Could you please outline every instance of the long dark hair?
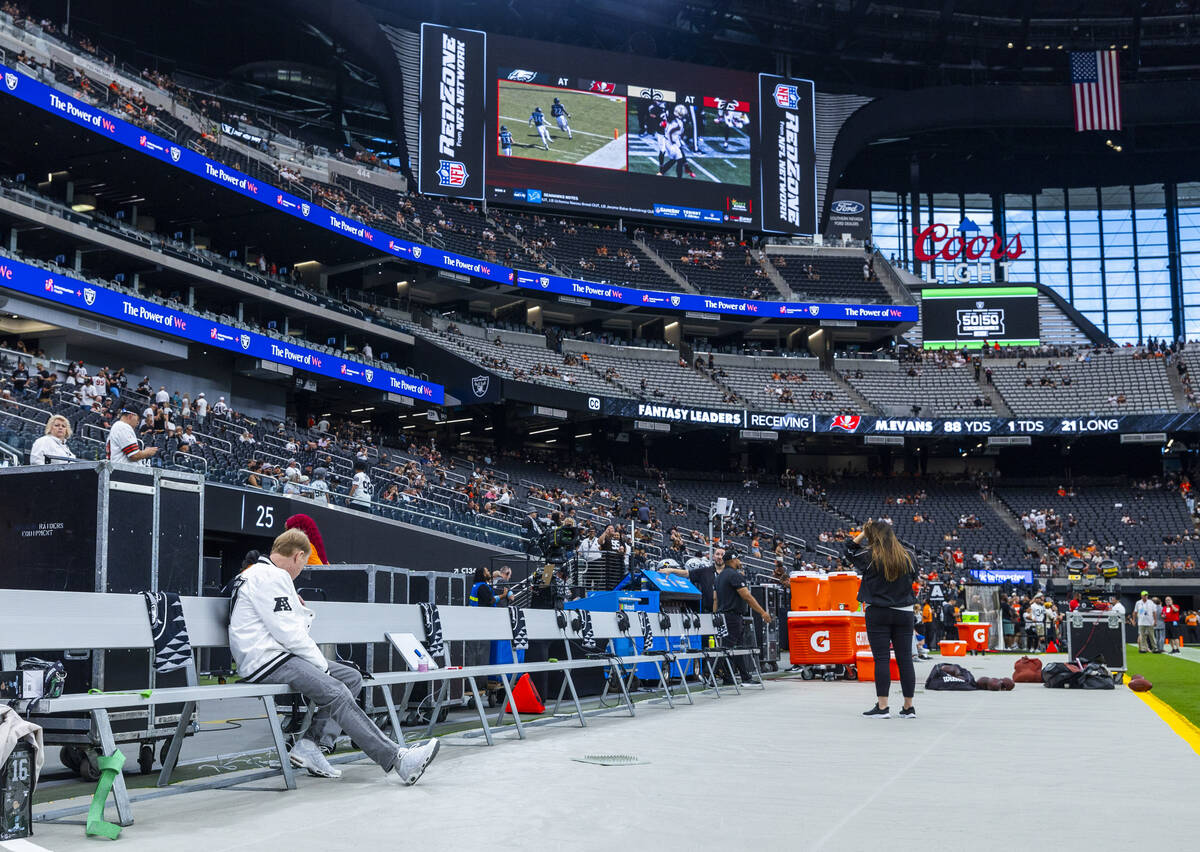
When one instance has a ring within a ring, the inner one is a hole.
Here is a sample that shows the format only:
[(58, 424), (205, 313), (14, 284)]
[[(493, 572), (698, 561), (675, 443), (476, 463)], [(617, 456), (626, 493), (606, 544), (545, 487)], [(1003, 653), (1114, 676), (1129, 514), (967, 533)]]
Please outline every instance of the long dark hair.
[(882, 573), (887, 581), (893, 582), (912, 571), (913, 565), (911, 555), (896, 538), (891, 524), (880, 521), (870, 521), (865, 524), (863, 529), (871, 556), (871, 561), (875, 568)]
[(490, 580), (486, 573), (489, 569), (485, 566), (480, 566), (475, 569), (475, 571), (471, 581), (472, 587), (476, 584), (480, 582), (490, 583)]

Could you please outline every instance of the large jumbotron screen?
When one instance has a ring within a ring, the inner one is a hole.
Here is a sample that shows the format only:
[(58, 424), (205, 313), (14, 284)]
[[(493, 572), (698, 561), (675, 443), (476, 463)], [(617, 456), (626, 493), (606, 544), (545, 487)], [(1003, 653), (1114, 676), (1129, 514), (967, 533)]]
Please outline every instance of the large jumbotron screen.
[(1038, 291), (1032, 286), (995, 286), (997, 287), (927, 288), (922, 292), (923, 348), (977, 348), (987, 344), (1034, 346), (1039, 345)]
[(816, 228), (812, 88), (811, 82), (608, 53), (425, 24), (422, 28), (420, 187), (422, 193), (456, 195), (545, 209), (786, 232), (812, 232)]

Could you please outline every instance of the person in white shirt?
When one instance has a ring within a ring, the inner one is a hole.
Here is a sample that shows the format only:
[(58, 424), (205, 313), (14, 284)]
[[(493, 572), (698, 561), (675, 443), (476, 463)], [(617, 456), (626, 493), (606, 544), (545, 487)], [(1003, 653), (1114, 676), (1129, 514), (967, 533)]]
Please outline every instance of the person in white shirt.
[(216, 416), (223, 417), (228, 414), (229, 408), (223, 396), (220, 396), (217, 403), (212, 406), (212, 411)]
[(148, 465), (148, 459), (157, 454), (159, 448), (152, 446), (141, 449), (135, 429), (139, 419), (138, 412), (127, 409), (121, 409), (116, 420), (110, 430), (106, 443), (106, 456), (109, 460), (130, 463), (143, 463)]
[(161, 386), (155, 397), (155, 402), (161, 405), (165, 405), (169, 403), (170, 399), (170, 395), (166, 390), (165, 386)]
[(318, 421), (316, 427), (319, 432), (324, 433), (328, 432), (330, 428), (330, 422), (323, 417), (322, 419)]
[(76, 457), (67, 445), (67, 440), (71, 435), (71, 427), (67, 418), (61, 415), (53, 415), (47, 421), (44, 435), (35, 441), (30, 450), (29, 465), (58, 464), (65, 464)]
[(192, 427), (190, 425), (185, 428), (183, 432), (179, 437), (180, 444), (188, 446), (189, 448), (194, 444), (198, 445), (199, 441), (198, 436), (194, 435)]
[(369, 511), (373, 487), (371, 481), (365, 472), (365, 464), (359, 462), (354, 465), (354, 472), (351, 483), (349, 497), (351, 505), (365, 511)]
[(298, 468), (288, 468), (286, 473), (287, 479), (283, 489), (284, 495), (302, 495), (302, 490), (301, 485), (302, 475)]
[(203, 392), (200, 392), (197, 397), (194, 404), (194, 408), (196, 416), (199, 420), (204, 420), (207, 416), (209, 404)]
[(373, 359), (373, 349), (369, 343), (364, 343), (362, 350), (363, 358), (369, 359)]
[(1156, 650), (1154, 634), (1157, 608), (1149, 596), (1147, 591), (1143, 590), (1140, 598), (1134, 606), (1134, 618), (1138, 632), (1138, 639), (1139, 653), (1145, 653)]
[(302, 531), (290, 528), (274, 540), (269, 557), (261, 557), (241, 572), (232, 584), (228, 635), (230, 649), (243, 681), (284, 684), (303, 695), (317, 710), (308, 728), (289, 753), (289, 762), (317, 777), (339, 778), (342, 772), (332, 767), (322, 753), (318, 743), (344, 730), (363, 752), (386, 772), (395, 772), (407, 786), (417, 781), (439, 751), (437, 738), (419, 747), (406, 748), (385, 736), (356, 703), (364, 679), (355, 668), (327, 660), (309, 634), (315, 615), (298, 595), (294, 582), (306, 566), (313, 545)]
[(585, 538), (578, 544), (578, 555), (585, 563), (589, 564), (601, 558), (601, 548), (593, 531), (589, 530), (585, 535)]
[(308, 491), (310, 495), (315, 501), (328, 504), (329, 500), (328, 493), (329, 489), (325, 477), (324, 469), (318, 467), (314, 471)]

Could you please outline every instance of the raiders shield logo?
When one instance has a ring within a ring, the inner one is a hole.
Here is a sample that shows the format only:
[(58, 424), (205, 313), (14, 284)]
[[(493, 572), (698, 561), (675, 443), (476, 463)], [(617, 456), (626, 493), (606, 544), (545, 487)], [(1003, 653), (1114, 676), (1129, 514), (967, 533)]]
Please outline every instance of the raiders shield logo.
[(311, 210), (311, 206), (307, 203), (302, 202), (300, 206), (301, 211), (303, 216), (308, 217)]
[(471, 386), (473, 391), (476, 396), (481, 398), (486, 395), (490, 385), (490, 376), (484, 375), (471, 378)]
[(173, 162), (179, 162), (181, 155), (181, 149), (176, 146), (171, 146), (169, 150), (170, 156)]
[(807, 308), (811, 316), (817, 316), (820, 308), (816, 305), (811, 305)]
[(84, 300), (86, 305), (90, 306), (94, 304), (96, 296), (96, 291), (91, 288), (84, 288), (83, 293)]
[(412, 251), (412, 255), (414, 259), (419, 259), (421, 255), (422, 251), (422, 246), (413, 246)]
[(544, 289), (549, 287), (550, 280), (547, 276), (540, 276), (539, 279), (539, 285)]
[(239, 342), (241, 346), (244, 350), (248, 350), (251, 342), (251, 337), (247, 334), (241, 334), (239, 337)]
[(5, 74), (5, 82), (6, 86), (10, 91), (15, 89), (18, 85), (19, 79), (15, 73), (7, 72)]
[(364, 377), (367, 382), (373, 382), (373, 369), (369, 368), (366, 368), (363, 373)]
[(681, 301), (679, 296), (671, 296), (670, 299), (672, 306), (678, 307)]

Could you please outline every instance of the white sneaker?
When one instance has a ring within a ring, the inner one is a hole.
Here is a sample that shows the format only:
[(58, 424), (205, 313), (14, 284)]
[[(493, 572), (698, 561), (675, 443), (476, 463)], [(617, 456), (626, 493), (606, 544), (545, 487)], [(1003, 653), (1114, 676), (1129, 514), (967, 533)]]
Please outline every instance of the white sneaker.
[(289, 753), (290, 762), (294, 767), (306, 769), (310, 775), (317, 777), (338, 778), (342, 776), (341, 770), (335, 769), (328, 761), (318, 745), (307, 739), (301, 739), (292, 748)]
[(405, 785), (414, 785), (437, 754), (440, 748), (440, 741), (435, 737), (422, 746), (404, 749), (399, 751), (397, 760), (393, 769)]

